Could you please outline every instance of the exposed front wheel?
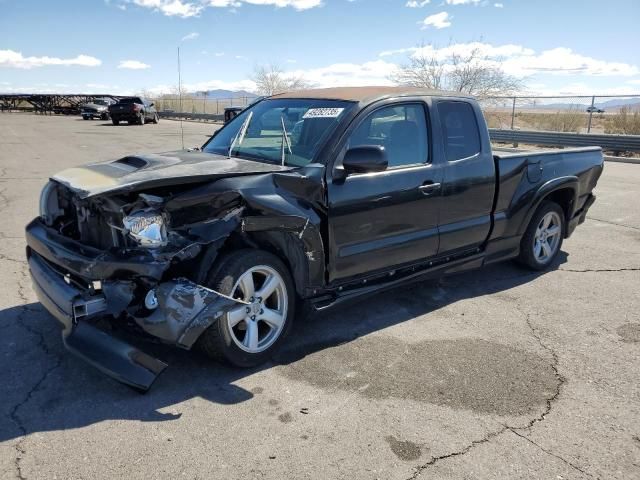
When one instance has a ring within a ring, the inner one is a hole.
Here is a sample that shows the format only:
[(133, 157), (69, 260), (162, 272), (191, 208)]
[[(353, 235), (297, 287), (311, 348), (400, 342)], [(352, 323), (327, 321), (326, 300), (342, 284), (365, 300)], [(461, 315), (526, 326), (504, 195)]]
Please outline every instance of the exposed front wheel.
[(521, 241), (519, 261), (526, 266), (534, 270), (542, 270), (548, 267), (554, 260), (558, 254), (562, 245), (565, 232), (565, 217), (562, 208), (554, 202), (545, 201), (538, 209), (534, 215)]
[(284, 339), (291, 327), (295, 313), (295, 302), (293, 284), (287, 268), (276, 256), (262, 250), (239, 250), (228, 255), (212, 272), (207, 285), (214, 290), (247, 303), (239, 303), (203, 333), (198, 342), (201, 349), (211, 357), (224, 360), (233, 365), (241, 367), (251, 367), (263, 363), (269, 359)]

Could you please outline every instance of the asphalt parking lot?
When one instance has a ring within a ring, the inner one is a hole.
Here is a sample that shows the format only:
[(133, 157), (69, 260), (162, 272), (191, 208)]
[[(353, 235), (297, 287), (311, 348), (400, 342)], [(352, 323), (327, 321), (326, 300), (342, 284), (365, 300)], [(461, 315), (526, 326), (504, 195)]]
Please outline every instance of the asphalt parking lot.
[[(237, 370), (218, 365), (197, 354), (158, 346), (148, 347), (171, 365), (145, 396), (111, 380), (65, 351), (56, 322), (36, 303), (24, 259), (23, 226), (37, 214), (38, 194), (48, 176), (63, 168), (140, 151), (163, 151), (181, 148), (180, 123), (164, 120), (157, 125), (113, 127), (109, 122), (19, 114), (0, 114), (0, 386), (0, 478), (38, 479), (159, 478), (376, 479), (459, 478), (628, 479), (640, 477), (640, 165), (606, 163), (588, 219), (565, 244), (557, 263), (549, 273), (533, 274), (508, 263), (468, 274), (401, 288), (310, 319), (299, 318), (286, 347), (271, 364), (255, 370)], [(184, 123), (184, 145), (201, 145), (214, 127), (208, 124)]]

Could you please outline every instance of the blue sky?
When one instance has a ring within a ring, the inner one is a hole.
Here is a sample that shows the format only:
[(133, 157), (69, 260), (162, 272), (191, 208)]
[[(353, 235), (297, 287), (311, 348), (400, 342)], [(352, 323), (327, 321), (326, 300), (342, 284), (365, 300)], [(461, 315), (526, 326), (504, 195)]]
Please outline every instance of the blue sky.
[(249, 78), (257, 64), (273, 63), (320, 86), (386, 84), (390, 73), (416, 51), (416, 46), (424, 43), (432, 54), (444, 56), (451, 47), (462, 52), (477, 46), (512, 75), (523, 78), (529, 92), (540, 94), (640, 93), (640, 0), (498, 0), (76, 0), (0, 0), (0, 91), (83, 92), (135, 93), (144, 90), (156, 93), (167, 92), (177, 84), (176, 49), (181, 48), (183, 85), (190, 90), (253, 88)]

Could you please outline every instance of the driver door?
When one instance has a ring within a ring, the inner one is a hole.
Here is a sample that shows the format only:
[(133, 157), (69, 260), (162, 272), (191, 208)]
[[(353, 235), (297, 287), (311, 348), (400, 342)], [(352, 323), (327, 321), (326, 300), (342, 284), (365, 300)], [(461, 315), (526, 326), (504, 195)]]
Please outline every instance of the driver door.
[[(339, 283), (372, 273), (387, 271), (404, 264), (408, 264), (436, 255), (439, 248), (438, 217), (441, 177), (441, 169), (432, 163), (430, 156), (431, 149), (428, 125), (427, 105), (421, 101), (386, 104), (367, 113), (350, 135), (344, 152), (349, 148), (366, 145), (380, 145), (385, 148), (389, 164), (386, 171), (371, 173), (353, 173), (342, 179), (328, 182), (330, 260), (329, 265), (329, 283)], [(340, 157), (336, 165), (340, 165)]]

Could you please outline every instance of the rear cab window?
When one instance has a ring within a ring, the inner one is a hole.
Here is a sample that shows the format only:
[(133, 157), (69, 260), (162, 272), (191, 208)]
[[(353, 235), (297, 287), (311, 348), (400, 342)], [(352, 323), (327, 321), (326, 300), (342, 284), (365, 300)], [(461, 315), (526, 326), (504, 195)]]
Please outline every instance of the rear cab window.
[(472, 157), (480, 153), (481, 147), (479, 129), (474, 110), (469, 103), (461, 101), (439, 101), (437, 104), (437, 109), (442, 129), (445, 154), (447, 161), (454, 161)]

